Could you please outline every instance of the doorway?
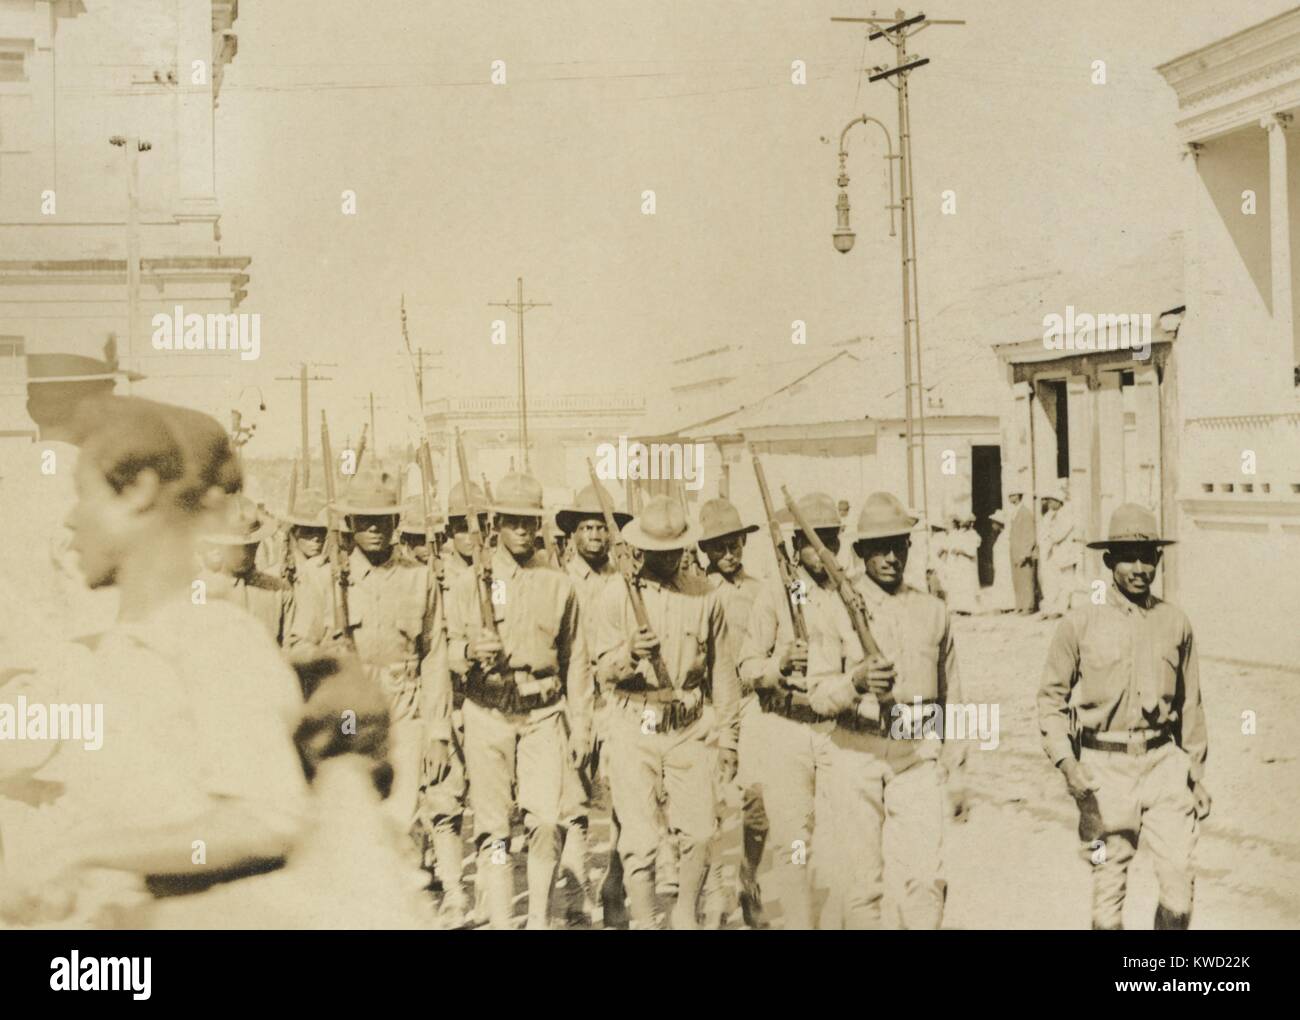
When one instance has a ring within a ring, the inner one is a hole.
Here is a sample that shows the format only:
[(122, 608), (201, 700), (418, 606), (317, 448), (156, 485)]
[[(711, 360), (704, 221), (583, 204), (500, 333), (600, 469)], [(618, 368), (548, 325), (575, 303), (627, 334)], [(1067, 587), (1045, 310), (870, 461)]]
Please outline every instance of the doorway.
[(978, 556), (978, 569), (980, 586), (986, 587), (992, 584), (994, 572), (993, 553), (994, 540), (991, 535), (988, 516), (1002, 505), (1001, 451), (998, 445), (971, 445), (971, 511), (976, 519), (976, 528), (981, 540)]

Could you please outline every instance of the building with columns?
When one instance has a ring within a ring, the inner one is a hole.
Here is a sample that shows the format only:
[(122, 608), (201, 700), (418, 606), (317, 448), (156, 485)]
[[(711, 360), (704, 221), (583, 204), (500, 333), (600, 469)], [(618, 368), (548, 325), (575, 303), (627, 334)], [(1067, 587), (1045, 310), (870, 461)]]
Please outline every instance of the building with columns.
[(176, 396), (160, 376), (211, 377), (213, 387), (228, 387), (235, 355), (225, 352), (188, 352), (178, 369), (175, 356), (153, 351), (151, 317), (180, 305), (185, 313), (228, 314), (244, 297), (250, 258), (223, 251), (214, 165), (215, 114), (225, 67), (235, 57), (238, 0), (116, 0), (111, 4), (66, 0), (0, 0), (0, 433), (29, 426), (22, 411), (22, 353), (58, 348), (97, 356), (113, 334), (121, 362), (152, 376), (136, 393)]
[(1179, 555), (1178, 597), (1192, 615), (1205, 649), (1216, 656), (1296, 667), (1300, 661), (1300, 430), (1300, 324), (1295, 313), (1300, 245), (1300, 129), (1294, 119), (1300, 108), (1300, 12), (1298, 8), (1162, 64), (1157, 69), (1178, 97), (1177, 129), (1182, 145), (1186, 317), (1179, 331), (1177, 482)]

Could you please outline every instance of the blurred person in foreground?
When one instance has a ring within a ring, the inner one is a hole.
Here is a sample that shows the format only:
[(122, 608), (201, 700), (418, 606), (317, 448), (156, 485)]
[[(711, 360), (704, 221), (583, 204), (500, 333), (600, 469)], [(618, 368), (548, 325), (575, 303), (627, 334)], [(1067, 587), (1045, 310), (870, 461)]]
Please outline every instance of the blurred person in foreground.
[[(91, 589), (115, 588), (120, 596), (117, 619), (107, 630), (82, 640), (81, 667), (21, 677), (28, 703), (68, 706), (101, 722), (97, 739), (50, 740), (47, 759), (25, 777), (56, 784), (58, 792), (5, 836), (3, 873), (0, 877), (0, 919), (15, 924), (112, 927), (140, 925), (160, 896), (187, 894), (277, 868), (298, 838), (306, 806), (307, 787), (292, 739), (301, 704), (298, 681), (264, 628), (250, 615), (219, 599), (196, 604), (191, 598), (197, 537), (241, 485), (241, 472), (225, 433), (214, 419), (191, 410), (134, 398), (106, 398), (94, 408), (98, 426), (84, 444), (75, 470), (76, 502), (67, 519), (78, 568)], [(0, 758), (0, 775), (12, 773)]]

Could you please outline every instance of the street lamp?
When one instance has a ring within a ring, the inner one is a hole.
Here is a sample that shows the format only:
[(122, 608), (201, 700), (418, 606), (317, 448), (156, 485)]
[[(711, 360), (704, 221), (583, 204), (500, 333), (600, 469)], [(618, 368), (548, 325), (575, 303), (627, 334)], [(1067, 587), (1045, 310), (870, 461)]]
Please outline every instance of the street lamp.
[(885, 137), (887, 152), (886, 157), (891, 200), (886, 207), (890, 213), (890, 237), (895, 237), (894, 210), (901, 207), (894, 202), (894, 180), (893, 161), (898, 158), (893, 152), (891, 135), (885, 125), (877, 119), (864, 115), (849, 122), (841, 133), (838, 157), (840, 166), (836, 184), (840, 189), (836, 204), (837, 224), (832, 236), (836, 250), (846, 255), (853, 247), (856, 236), (850, 225), (850, 205), (847, 190), (849, 182), (846, 166), (847, 157), (846, 138), (849, 130), (858, 124), (873, 123), (880, 127)]

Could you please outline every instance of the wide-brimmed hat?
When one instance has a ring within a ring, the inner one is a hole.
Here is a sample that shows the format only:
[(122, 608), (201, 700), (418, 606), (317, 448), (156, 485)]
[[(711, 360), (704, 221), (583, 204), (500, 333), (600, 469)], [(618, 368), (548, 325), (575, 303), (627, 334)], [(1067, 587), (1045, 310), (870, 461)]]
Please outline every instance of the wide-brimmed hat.
[(450, 490), (448, 494), (447, 519), (468, 517), (470, 502), (477, 508), (480, 515), (487, 515), (487, 502), (486, 497), (481, 487), (474, 483), (469, 484), (470, 501), (466, 500), (466, 492), (465, 483), (457, 482)]
[(511, 472), (501, 479), (494, 490), (494, 499), (489, 509), (496, 515), (512, 515), (542, 518), (544, 514), (543, 504), (544, 491), (540, 482), (531, 476), (520, 472)]
[(318, 489), (313, 488), (296, 493), (293, 507), (285, 512), (282, 518), (287, 524), (304, 527), (328, 527), (325, 493)]
[(700, 509), (700, 543), (734, 534), (747, 534), (759, 530), (758, 524), (744, 525), (737, 509), (729, 500), (718, 498), (705, 502)]
[(368, 465), (356, 474), (340, 496), (338, 510), (342, 513), (355, 516), (373, 516), (398, 515), (402, 509), (400, 486), (400, 476), (386, 471), (378, 465)]
[(858, 518), (854, 542), (873, 539), (909, 535), (917, 522), (918, 518), (907, 513), (906, 509), (897, 497), (887, 492), (875, 492), (867, 497)]
[[(596, 516), (603, 520), (603, 513), (597, 491), (593, 485), (589, 485), (576, 493), (572, 503), (569, 507), (559, 509), (555, 516), (558, 527), (566, 534), (572, 533), (583, 519)], [(620, 529), (633, 518), (631, 514), (615, 510), (613, 514), (616, 526)], [(602, 490), (608, 496), (608, 490), (602, 486)], [(613, 498), (609, 497), (609, 503), (614, 504)]]
[(1064, 485), (1059, 480), (1047, 482), (1038, 494), (1039, 500), (1048, 499), (1053, 499), (1063, 504), (1068, 501)]
[(667, 551), (685, 549), (697, 543), (699, 539), (699, 529), (689, 521), (683, 508), (678, 500), (665, 495), (653, 496), (643, 507), (641, 514), (630, 521), (621, 529), (621, 535), (628, 544), (639, 549), (651, 551)]
[(111, 337), (104, 345), (102, 359), (78, 354), (53, 352), (43, 353), (30, 353), (26, 355), (26, 383), (31, 384), (68, 383), (99, 381), (111, 381), (121, 378), (134, 382), (144, 380), (146, 376), (137, 372), (119, 369), (115, 341)]
[[(805, 521), (815, 530), (830, 528), (840, 529), (844, 526), (835, 500), (827, 494), (820, 492), (811, 492), (796, 499), (796, 505)], [(778, 522), (798, 531), (798, 526), (788, 507), (784, 507), (776, 512), (775, 517)]]
[(204, 541), (215, 545), (236, 546), (256, 545), (273, 531), (272, 525), (259, 514), (256, 504), (244, 494), (229, 496), (219, 522), (202, 536)]
[(1110, 518), (1108, 538), (1087, 543), (1088, 548), (1107, 549), (1114, 545), (1131, 544), (1143, 544), (1161, 546), (1175, 544), (1175, 540), (1160, 538), (1158, 525), (1155, 515), (1148, 509), (1138, 504), (1126, 503), (1116, 508)]
[[(427, 526), (425, 516), (423, 500), (418, 496), (407, 500), (403, 505), (399, 529), (401, 533), (405, 534), (422, 536), (427, 534)], [(440, 530), (444, 523), (439, 518), (438, 512), (433, 510), (433, 524), (435, 532)]]

